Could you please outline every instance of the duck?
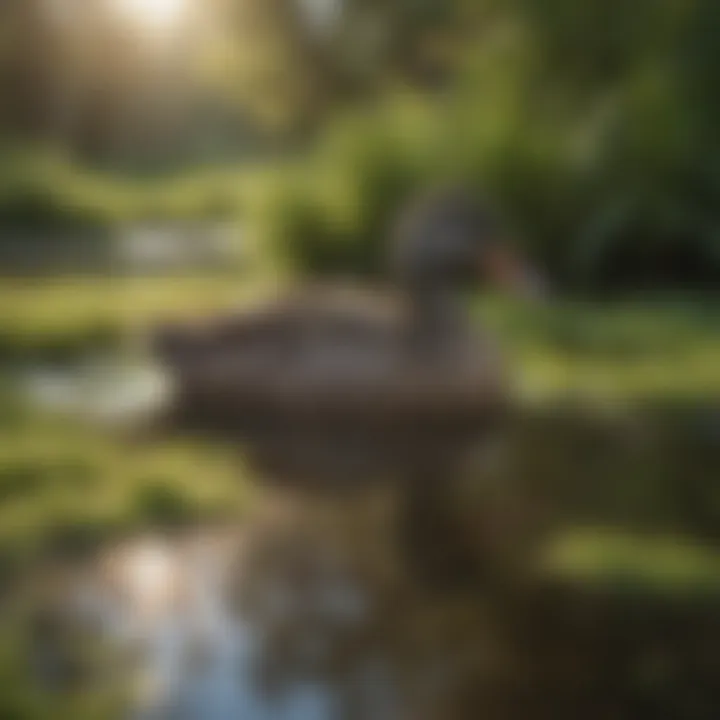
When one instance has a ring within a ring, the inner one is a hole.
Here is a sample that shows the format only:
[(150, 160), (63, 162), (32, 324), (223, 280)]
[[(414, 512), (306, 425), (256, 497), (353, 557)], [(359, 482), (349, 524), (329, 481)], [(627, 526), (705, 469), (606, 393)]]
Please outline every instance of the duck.
[(485, 282), (525, 296), (538, 296), (542, 283), (488, 207), (463, 185), (435, 187), (417, 195), (401, 208), (388, 242), (386, 282), (363, 286), (345, 281), (308, 282), (251, 306), (190, 322), (162, 324), (151, 335), (151, 351), (169, 377), (173, 390), (167, 418), (173, 427), (245, 444), (269, 474), (340, 477), (367, 476), (421, 460), (425, 453), (455, 454), (501, 417), (509, 396), (509, 380), (502, 354), (489, 334), (473, 325), (466, 302), (468, 292)]

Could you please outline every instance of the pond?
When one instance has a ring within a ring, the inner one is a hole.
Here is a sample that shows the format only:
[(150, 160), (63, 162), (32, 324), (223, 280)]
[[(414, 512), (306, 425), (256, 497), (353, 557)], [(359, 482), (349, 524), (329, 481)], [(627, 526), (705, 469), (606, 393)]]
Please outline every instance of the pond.
[(247, 258), (246, 235), (239, 223), (213, 221), (190, 223), (160, 221), (154, 222), (127, 224), (95, 231), (59, 233), (51, 230), (44, 232), (18, 232), (0, 228), (0, 277), (52, 277), (84, 275), (115, 275), (130, 276), (183, 274), (206, 270), (222, 271), (235, 270), (243, 266)]
[(169, 390), (168, 378), (151, 365), (140, 360), (116, 354), (89, 353), (70, 362), (60, 363), (39, 363), (28, 365), (15, 373), (22, 396), (31, 406), (43, 411), (64, 414), (91, 421), (128, 423), (157, 406)]
[[(127, 718), (177, 720), (229, 720), (233, 718), (296, 720), (469, 719), (484, 715), (491, 718), (604, 717), (685, 717), (688, 706), (694, 708), (693, 718), (712, 719), (719, 700), (714, 660), (720, 628), (716, 594), (685, 594), (632, 585), (632, 570), (625, 569), (621, 585), (580, 581), (559, 575), (538, 579), (472, 571), (459, 585), (446, 576), (441, 584), (428, 583), (411, 572), (393, 534), (393, 502), (383, 489), (343, 498), (269, 491), (243, 526), (138, 536), (102, 550), (89, 560), (39, 574), (25, 604), (45, 619), (35, 637), (35, 675), (45, 692), (62, 692), (62, 679), (79, 677), (77, 654), (89, 632), (98, 644), (110, 646), (107, 675), (125, 690)], [(96, 689), (100, 680), (96, 655), (81, 681)], [(436, 538), (436, 546), (448, 546), (448, 538)]]
[[(238, 717), (312, 720), (332, 717), (332, 693), (304, 682), (281, 698), (271, 698), (256, 681), (255, 663), (260, 647), (253, 626), (232, 608), (229, 587), (239, 579), (238, 570), (232, 571), (239, 542), (235, 534), (206, 533), (175, 540), (159, 537), (138, 538), (100, 554), (90, 566), (66, 574), (61, 597), (56, 587), (54, 602), (61, 598), (66, 622), (89, 624), (112, 642), (116, 653), (130, 651), (131, 665), (119, 663), (115, 672), (128, 672), (131, 718), (204, 718), (215, 720)], [(57, 661), (71, 650), (53, 647), (50, 640), (36, 651), (45, 657), (46, 666), (54, 655)]]
[[(642, 407), (630, 412), (568, 407), (526, 411), (517, 420), (511, 453), (517, 475), (485, 483), (478, 477), (457, 492), (453, 524), (435, 525), (413, 561), (433, 560), (432, 572), (425, 575), (411, 562), (396, 531), (403, 500), (390, 482), (332, 493), (326, 489), (263, 486), (249, 515), (237, 527), (141, 534), (99, 549), (86, 559), (34, 570), (24, 604), (31, 617), (34, 679), (45, 692), (62, 694), (68, 676), (97, 689), (100, 666), (128, 699), (124, 717), (147, 719), (360, 720), (518, 718), (690, 717), (711, 720), (720, 701), (715, 652), (720, 636), (717, 587), (685, 589), (677, 578), (717, 576), (717, 516), (713, 503), (718, 466), (717, 404), (706, 407)], [(25, 395), (40, 407), (104, 422), (126, 423), (168, 391), (163, 377), (144, 364), (117, 356), (91, 354), (65, 365), (37, 365), (20, 373)], [(640, 543), (631, 563), (633, 542), (599, 540), (594, 545), (622, 571), (588, 581), (590, 556), (574, 549), (575, 576), (538, 575), (511, 564), (513, 554), (532, 555), (541, 543), (532, 522), (548, 508), (559, 525), (605, 523), (643, 535), (657, 531), (685, 540), (666, 542), (659, 556), (652, 541)], [(88, 636), (108, 653), (86, 662), (76, 656)], [(703, 545), (712, 561), (699, 560), (692, 544)]]
[[(51, 615), (65, 631), (35, 634), (36, 673), (46, 689), (58, 691), (57, 679), (68, 675), (64, 668), (77, 663), (78, 633), (90, 628), (96, 642), (112, 645), (111, 675), (127, 688), (130, 718), (143, 718), (325, 720), (342, 717), (398, 718), (402, 683), (412, 680), (416, 693), (418, 678), (401, 678), (412, 663), (399, 659), (406, 630), (381, 632), (394, 613), (393, 605), (403, 584), (369, 558), (370, 547), (338, 525), (340, 507), (320, 501), (289, 502), (276, 496), (255, 514), (255, 520), (241, 529), (216, 528), (173, 535), (154, 534), (136, 537), (99, 552), (89, 561), (57, 567), (35, 579), (30, 596), (40, 619)], [(442, 655), (422, 670), (429, 676), (439, 674), (445, 663)], [(360, 524), (369, 532), (381, 526), (371, 509)], [(86, 681), (97, 683), (96, 667)]]

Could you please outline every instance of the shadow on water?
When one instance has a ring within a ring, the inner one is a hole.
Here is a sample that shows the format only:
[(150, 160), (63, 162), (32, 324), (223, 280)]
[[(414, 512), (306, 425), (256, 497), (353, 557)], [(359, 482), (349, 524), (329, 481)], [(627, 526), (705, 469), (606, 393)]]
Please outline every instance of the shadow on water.
[[(420, 719), (509, 718), (714, 718), (719, 704), (717, 649), (720, 638), (717, 477), (720, 466), (720, 417), (717, 403), (705, 407), (567, 408), (528, 410), (458, 464), (429, 463), (428, 440), (411, 456), (422, 460), (408, 477), (421, 484), (411, 491), (407, 479), (380, 478), (370, 485), (311, 483), (303, 473), (263, 483), (254, 511), (242, 528), (210, 530), (190, 535), (140, 537), (102, 552), (90, 562), (43, 574), (25, 605), (34, 633), (33, 670), (47, 693), (73, 682), (100, 683), (106, 657), (109, 677), (129, 688), (131, 718), (156, 718)], [(77, 657), (96, 643), (110, 651)], [(258, 458), (273, 459), (268, 445)]]

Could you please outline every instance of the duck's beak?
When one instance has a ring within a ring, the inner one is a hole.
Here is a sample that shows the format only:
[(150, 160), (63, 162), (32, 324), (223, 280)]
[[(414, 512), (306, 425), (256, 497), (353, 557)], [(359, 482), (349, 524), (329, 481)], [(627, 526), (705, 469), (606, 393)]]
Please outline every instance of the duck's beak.
[(492, 284), (503, 291), (528, 300), (544, 300), (548, 295), (548, 284), (544, 277), (516, 250), (512, 246), (498, 244), (484, 249), (481, 260), (481, 270), (483, 275)]

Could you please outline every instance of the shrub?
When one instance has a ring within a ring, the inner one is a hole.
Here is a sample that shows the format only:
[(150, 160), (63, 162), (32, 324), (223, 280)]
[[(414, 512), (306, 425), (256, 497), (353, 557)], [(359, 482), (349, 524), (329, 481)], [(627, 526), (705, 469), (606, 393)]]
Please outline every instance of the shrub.
[(73, 204), (69, 198), (64, 197), (62, 193), (40, 184), (28, 184), (22, 183), (0, 194), (0, 224), (6, 231), (21, 232), (34, 232), (46, 230), (50, 228), (58, 232), (69, 232), (97, 230), (104, 226), (101, 214), (92, 208)]
[(196, 512), (192, 503), (175, 483), (170, 479), (149, 480), (141, 485), (135, 499), (136, 509), (141, 520), (153, 525), (168, 526), (181, 525), (195, 518)]
[(397, 209), (411, 193), (434, 174), (426, 153), (418, 148), (418, 141), (408, 143), (409, 129), (403, 125), (393, 127), (391, 121), (399, 120), (391, 114), (342, 122), (328, 137), (315, 156), (272, 189), (261, 228), (261, 236), (270, 246), (273, 254), (292, 269), (303, 274), (375, 275), (382, 272), (385, 248)]

